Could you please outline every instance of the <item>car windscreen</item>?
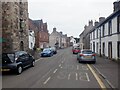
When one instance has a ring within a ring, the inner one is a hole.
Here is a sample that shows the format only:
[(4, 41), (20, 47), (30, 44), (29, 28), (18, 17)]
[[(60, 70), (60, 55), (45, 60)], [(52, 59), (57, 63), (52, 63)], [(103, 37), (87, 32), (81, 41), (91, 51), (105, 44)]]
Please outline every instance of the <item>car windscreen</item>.
[(2, 54), (2, 64), (8, 64), (14, 62), (15, 59), (14, 54)]
[(89, 50), (86, 50), (81, 52), (84, 54), (93, 54), (93, 52)]
[(17, 58), (22, 55), (24, 54), (28, 54), (27, 53), (23, 51), (19, 51), (15, 53), (15, 58)]

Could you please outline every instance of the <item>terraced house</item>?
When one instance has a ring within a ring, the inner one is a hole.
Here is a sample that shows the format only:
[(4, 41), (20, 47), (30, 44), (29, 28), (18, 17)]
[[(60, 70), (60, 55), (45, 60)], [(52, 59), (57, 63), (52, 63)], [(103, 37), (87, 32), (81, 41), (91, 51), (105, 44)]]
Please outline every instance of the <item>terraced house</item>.
[(107, 57), (113, 59), (117, 60), (120, 59), (120, 1), (116, 1), (115, 3), (114, 1), (114, 12), (104, 20), (101, 22), (90, 31), (90, 46), (92, 50), (99, 54)]

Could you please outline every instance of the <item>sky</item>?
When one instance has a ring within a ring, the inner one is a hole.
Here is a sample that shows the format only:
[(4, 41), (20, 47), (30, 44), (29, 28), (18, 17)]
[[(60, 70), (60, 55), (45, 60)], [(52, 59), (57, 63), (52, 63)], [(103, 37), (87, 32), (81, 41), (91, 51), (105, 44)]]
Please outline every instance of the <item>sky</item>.
[(50, 33), (52, 32), (54, 27), (56, 27), (58, 32), (62, 31), (64, 33), (62, 34), (67, 34), (69, 36), (79, 37), (79, 36), (82, 32), (84, 30), (84, 26), (87, 25), (88, 25), (89, 20), (93, 20), (93, 22), (98, 21), (99, 19), (99, 17), (105, 17), (105, 18), (109, 16), (109, 15), (113, 13), (113, 2), (118, 1), (116, 0), (28, 0), (28, 6), (29, 18), (35, 20), (40, 20), (42, 19), (44, 23), (47, 22), (49, 34)]

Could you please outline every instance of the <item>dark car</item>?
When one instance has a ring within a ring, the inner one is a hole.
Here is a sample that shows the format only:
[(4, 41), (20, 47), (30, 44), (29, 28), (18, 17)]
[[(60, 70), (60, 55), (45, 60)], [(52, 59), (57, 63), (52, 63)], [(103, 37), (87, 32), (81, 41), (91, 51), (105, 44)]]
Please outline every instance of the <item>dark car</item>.
[(91, 62), (96, 63), (96, 54), (90, 50), (88, 49), (84, 49), (82, 50), (81, 51), (81, 52), (77, 54), (77, 60), (80, 62), (78, 63), (83, 62)]
[(81, 49), (78, 47), (73, 47), (72, 50), (73, 54), (77, 54), (80, 53)]
[(41, 53), (41, 57), (48, 57), (49, 55), (49, 57), (53, 56), (53, 50), (52, 52), (51, 48), (47, 48), (43, 49), (43, 51)]
[(14, 71), (18, 74), (21, 74), (24, 68), (31, 66), (34, 66), (35, 60), (33, 56), (24, 51), (16, 51), (18, 52), (10, 53), (2, 53), (2, 69), (1, 70), (2, 72), (7, 71)]
[(57, 54), (57, 49), (54, 47), (49, 48), (53, 51), (53, 54)]

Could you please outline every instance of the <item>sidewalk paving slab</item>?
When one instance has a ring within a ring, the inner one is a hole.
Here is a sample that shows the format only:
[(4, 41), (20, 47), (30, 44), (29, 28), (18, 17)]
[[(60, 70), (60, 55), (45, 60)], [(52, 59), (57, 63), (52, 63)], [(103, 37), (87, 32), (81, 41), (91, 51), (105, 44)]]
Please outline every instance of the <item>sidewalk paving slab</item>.
[(99, 70), (101, 74), (103, 74), (106, 78), (113, 86), (113, 87), (118, 88), (118, 79), (119, 81), (118, 76), (118, 62), (113, 61), (102, 57), (97, 56), (97, 60), (96, 64), (93, 65)]

